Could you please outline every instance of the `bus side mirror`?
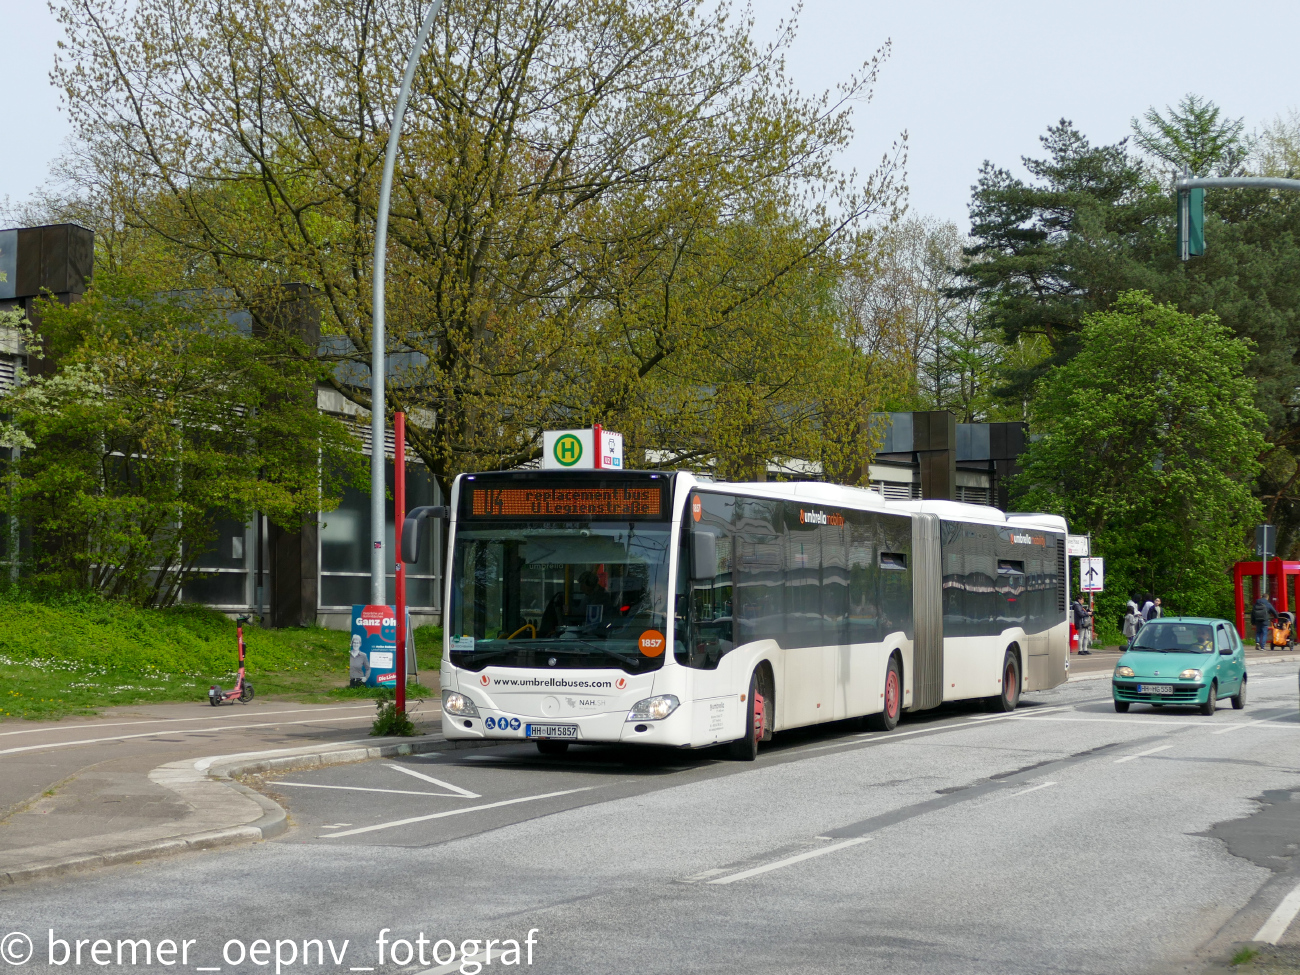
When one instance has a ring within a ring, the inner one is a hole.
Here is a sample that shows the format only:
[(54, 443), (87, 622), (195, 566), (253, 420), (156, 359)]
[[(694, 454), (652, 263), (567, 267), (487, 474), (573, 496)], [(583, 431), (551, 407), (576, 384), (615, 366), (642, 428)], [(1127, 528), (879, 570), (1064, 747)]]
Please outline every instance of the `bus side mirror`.
[(401, 544), (401, 557), (404, 564), (418, 563), (422, 537), (421, 527), (427, 518), (448, 519), (450, 509), (446, 506), (421, 506), (412, 509), (403, 522)]
[(717, 573), (717, 553), (716, 536), (706, 532), (693, 532), (692, 537), (691, 555), (692, 554), (691, 577), (693, 582), (713, 581)]

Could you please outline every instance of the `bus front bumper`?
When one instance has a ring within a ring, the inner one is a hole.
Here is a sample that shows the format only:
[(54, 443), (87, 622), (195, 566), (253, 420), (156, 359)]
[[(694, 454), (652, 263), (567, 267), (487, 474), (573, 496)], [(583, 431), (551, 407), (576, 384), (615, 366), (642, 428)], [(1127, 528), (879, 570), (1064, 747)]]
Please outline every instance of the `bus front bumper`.
[(547, 718), (519, 715), (480, 706), (478, 717), (443, 714), (443, 735), (450, 740), (498, 740), (504, 743), (540, 740), (567, 741), (577, 743), (632, 743), (678, 747), (690, 744), (690, 729), (686, 707), (680, 707), (665, 719), (654, 721), (629, 721), (627, 710), (584, 715)]

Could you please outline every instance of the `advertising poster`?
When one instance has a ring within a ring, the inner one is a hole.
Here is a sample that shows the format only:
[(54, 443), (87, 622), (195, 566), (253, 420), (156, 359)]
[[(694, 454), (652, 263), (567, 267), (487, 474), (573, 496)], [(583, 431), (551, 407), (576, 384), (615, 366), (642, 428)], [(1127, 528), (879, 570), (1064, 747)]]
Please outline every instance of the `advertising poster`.
[(396, 612), (394, 606), (354, 604), (352, 616), (352, 632), (349, 675), (351, 679), (360, 678), (366, 686), (396, 687)]

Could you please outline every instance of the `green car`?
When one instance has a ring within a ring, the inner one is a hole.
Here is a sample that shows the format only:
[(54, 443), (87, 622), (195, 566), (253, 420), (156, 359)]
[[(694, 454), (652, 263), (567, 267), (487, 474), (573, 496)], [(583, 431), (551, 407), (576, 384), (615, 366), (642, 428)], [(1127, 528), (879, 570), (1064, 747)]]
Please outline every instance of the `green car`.
[(1112, 683), (1115, 711), (1127, 712), (1133, 703), (1149, 704), (1157, 708), (1166, 705), (1196, 705), (1203, 715), (1214, 714), (1217, 699), (1229, 697), (1235, 710), (1245, 708), (1247, 678), (1243, 644), (1231, 623), (1221, 619), (1184, 617), (1155, 619), (1143, 625), (1117, 663)]

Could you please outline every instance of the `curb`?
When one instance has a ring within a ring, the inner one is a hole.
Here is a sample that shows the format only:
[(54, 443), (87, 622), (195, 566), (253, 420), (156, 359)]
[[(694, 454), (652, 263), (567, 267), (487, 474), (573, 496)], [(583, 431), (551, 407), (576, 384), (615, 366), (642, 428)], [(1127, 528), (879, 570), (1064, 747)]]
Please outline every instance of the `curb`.
[(179, 853), (263, 841), (284, 834), (288, 828), (287, 814), (279, 804), (235, 779), (239, 775), (351, 763), (378, 758), (456, 750), (498, 742), (449, 741), (439, 736), (425, 741), (395, 740), (370, 745), (359, 741), (338, 742), (335, 746), (315, 746), (215, 756), (166, 763), (150, 772), (149, 779), (190, 801), (212, 807), (228, 806), (236, 819), (255, 811), (261, 811), (249, 821), (227, 827), (203, 829), (192, 833), (132, 843), (128, 834), (119, 834), (119, 844), (112, 844), (112, 834), (104, 837), (111, 848), (97, 852), (41, 859), (0, 871), (0, 887)]

